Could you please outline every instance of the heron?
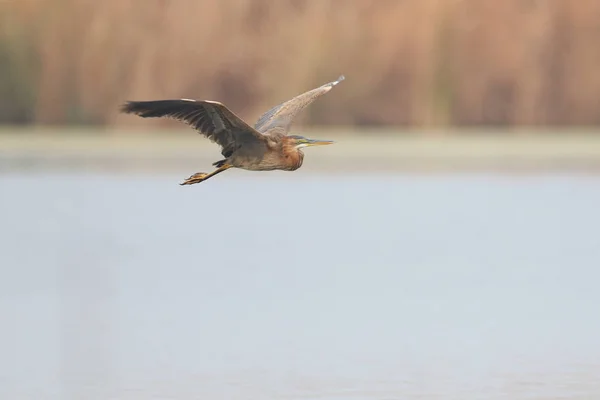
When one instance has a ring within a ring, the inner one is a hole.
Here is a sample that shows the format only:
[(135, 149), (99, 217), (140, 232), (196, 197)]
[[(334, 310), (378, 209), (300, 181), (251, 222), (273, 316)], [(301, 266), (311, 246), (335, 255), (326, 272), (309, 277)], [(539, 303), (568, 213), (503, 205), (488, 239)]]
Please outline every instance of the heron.
[(223, 159), (212, 164), (216, 169), (209, 173), (198, 172), (183, 181), (180, 185), (190, 185), (200, 183), (231, 168), (237, 168), (252, 171), (270, 171), (274, 170), (295, 171), (303, 165), (304, 153), (300, 150), (305, 147), (328, 145), (335, 142), (328, 140), (311, 139), (298, 135), (290, 134), (290, 129), (295, 118), (299, 113), (318, 98), (328, 92), (346, 78), (342, 74), (338, 79), (303, 93), (272, 108), (262, 114), (252, 127), (239, 117), (221, 102), (206, 100), (180, 99), (145, 101), (127, 101), (121, 107), (121, 112), (147, 118), (165, 117), (187, 124), (204, 136), (220, 146)]

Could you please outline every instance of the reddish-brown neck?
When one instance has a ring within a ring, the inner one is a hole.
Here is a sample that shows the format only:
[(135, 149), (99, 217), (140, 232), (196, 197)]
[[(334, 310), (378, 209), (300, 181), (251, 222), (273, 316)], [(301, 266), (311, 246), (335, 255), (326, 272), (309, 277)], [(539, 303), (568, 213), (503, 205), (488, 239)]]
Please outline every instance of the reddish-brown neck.
[(303, 162), (304, 154), (301, 150), (292, 145), (284, 144), (282, 148), (283, 152), (283, 157), (285, 165), (286, 165), (286, 169), (292, 171), (300, 168)]

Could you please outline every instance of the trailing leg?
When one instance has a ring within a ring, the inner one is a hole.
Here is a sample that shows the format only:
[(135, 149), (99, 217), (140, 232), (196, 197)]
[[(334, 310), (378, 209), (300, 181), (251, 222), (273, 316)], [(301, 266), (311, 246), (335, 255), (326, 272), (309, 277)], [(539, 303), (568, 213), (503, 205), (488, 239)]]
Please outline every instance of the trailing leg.
[(180, 185), (190, 185), (202, 182), (228, 169), (232, 166), (225, 164), (219, 167), (219, 168), (208, 174), (199, 172), (194, 174), (185, 180), (184, 182), (180, 183)]

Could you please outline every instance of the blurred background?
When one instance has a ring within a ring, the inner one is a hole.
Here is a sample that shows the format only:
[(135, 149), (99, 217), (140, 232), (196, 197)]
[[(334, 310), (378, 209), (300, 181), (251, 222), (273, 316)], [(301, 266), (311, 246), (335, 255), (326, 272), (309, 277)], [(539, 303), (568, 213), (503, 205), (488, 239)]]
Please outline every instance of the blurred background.
[(188, 97), (220, 99), (246, 118), (259, 114), (264, 108), (344, 73), (348, 78), (343, 93), (323, 99), (321, 104), (308, 111), (304, 119), (313, 125), (376, 126), (597, 126), (600, 122), (600, 75), (596, 69), (600, 61), (600, 2), (593, 0), (513, 0), (500, 2), (471, 0), (307, 1), (226, 0), (212, 1), (125, 0), (121, 1), (52, 0), (1, 1), (2, 28), (0, 32), (2, 122), (20, 124), (135, 125), (136, 119), (118, 117), (114, 110), (126, 98)]
[[(252, 399), (256, 398), (385, 399), (591, 399), (600, 397), (600, 322), (596, 316), (600, 297), (600, 213), (600, 2), (596, 0), (104, 0), (0, 0), (0, 397), (8, 399)], [(186, 98), (219, 100), (251, 124), (272, 106), (343, 75), (347, 79), (304, 111), (293, 126), (296, 134), (337, 141), (335, 145), (307, 150), (304, 165), (299, 171), (259, 173), (231, 170), (203, 184), (180, 188), (177, 183), (220, 159), (219, 148), (180, 123), (118, 114), (118, 106), (126, 100)]]

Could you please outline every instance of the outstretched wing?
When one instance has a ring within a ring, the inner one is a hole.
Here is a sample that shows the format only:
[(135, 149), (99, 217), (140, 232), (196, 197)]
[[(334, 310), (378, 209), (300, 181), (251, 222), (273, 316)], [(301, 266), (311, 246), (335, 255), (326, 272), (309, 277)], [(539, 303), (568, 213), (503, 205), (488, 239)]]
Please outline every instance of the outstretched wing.
[(164, 117), (174, 119), (186, 123), (208, 138), (222, 147), (222, 155), (228, 157), (238, 148), (245, 143), (265, 142), (265, 137), (246, 123), (221, 103), (212, 101), (198, 101), (185, 99), (177, 100), (137, 101), (126, 102), (121, 108), (121, 112), (135, 114), (143, 118)]
[(255, 129), (265, 134), (287, 134), (296, 115), (319, 97), (330, 91), (336, 85), (346, 78), (342, 75), (335, 81), (326, 84), (297, 96), (271, 109), (263, 114), (258, 120), (255, 125)]

